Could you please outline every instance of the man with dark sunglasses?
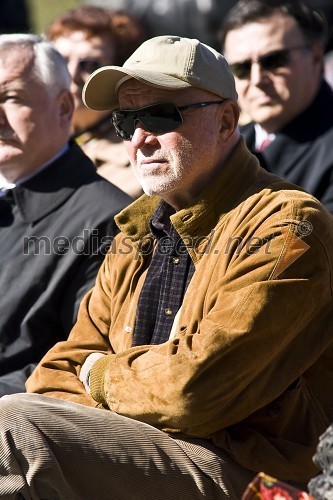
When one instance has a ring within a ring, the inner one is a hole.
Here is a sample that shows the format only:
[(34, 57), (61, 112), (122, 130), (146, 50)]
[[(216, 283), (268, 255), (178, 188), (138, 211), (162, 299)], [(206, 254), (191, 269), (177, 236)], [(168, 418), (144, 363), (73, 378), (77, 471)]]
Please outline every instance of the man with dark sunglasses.
[(295, 1), (240, 0), (229, 12), (222, 26), (221, 33), (222, 51), (227, 59), (235, 76), (240, 106), (245, 117), (241, 131), (250, 149), (257, 154), (262, 165), (272, 172), (302, 187), (315, 196), (333, 213), (333, 91), (323, 77), (323, 58), (327, 36), (327, 28), (324, 16), (303, 2)]
[(198, 40), (164, 35), (144, 42), (123, 65), (98, 68), (87, 81), (82, 95), (87, 106), (97, 110), (111, 110), (116, 131), (122, 137), (132, 165), (146, 193), (116, 217), (121, 233), (115, 239), (101, 268), (94, 288), (82, 301), (77, 322), (67, 341), (56, 344), (45, 356), (27, 383), (28, 394), (0, 398), (0, 495), (9, 500), (19, 494), (27, 498), (115, 499), (119, 500), (240, 499), (248, 483), (261, 471), (302, 487), (318, 470), (311, 460), (319, 437), (333, 417), (332, 390), (332, 332), (333, 218), (317, 200), (299, 188), (265, 171), (247, 148), (237, 129), (239, 112), (233, 75), (223, 56)]

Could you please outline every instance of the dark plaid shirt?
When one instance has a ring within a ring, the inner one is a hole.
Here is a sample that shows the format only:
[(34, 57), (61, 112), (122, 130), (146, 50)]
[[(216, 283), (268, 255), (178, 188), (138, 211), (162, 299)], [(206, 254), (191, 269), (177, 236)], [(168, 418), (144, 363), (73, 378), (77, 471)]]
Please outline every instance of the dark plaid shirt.
[(150, 222), (151, 231), (157, 242), (156, 248), (139, 298), (136, 316), (136, 321), (133, 339), (133, 345), (159, 344), (168, 340), (174, 319), (182, 303), (185, 292), (194, 272), (194, 265), (182, 240), (170, 221), (170, 216), (175, 210), (165, 202), (161, 202)]

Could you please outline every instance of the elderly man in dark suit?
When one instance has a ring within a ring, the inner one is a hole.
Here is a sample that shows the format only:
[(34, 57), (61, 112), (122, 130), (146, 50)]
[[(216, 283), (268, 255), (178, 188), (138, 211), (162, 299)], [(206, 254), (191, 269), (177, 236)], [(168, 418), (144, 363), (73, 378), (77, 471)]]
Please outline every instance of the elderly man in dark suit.
[(0, 288), (0, 395), (25, 391), (24, 382), (34, 366), (53, 344), (66, 337), (75, 321), (79, 304), (83, 296), (92, 286), (108, 245), (115, 233), (114, 215), (131, 200), (125, 193), (97, 175), (93, 164), (77, 145), (69, 141), (73, 108), (73, 98), (70, 92), (70, 78), (65, 60), (50, 44), (38, 36), (14, 34), (0, 36)]

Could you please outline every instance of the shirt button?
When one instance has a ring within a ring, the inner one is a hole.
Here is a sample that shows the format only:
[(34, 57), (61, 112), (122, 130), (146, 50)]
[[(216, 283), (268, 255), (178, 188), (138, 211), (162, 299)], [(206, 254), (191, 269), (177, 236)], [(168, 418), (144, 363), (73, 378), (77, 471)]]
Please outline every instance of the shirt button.
[(165, 310), (165, 314), (168, 316), (172, 315), (172, 310), (170, 308), (166, 308)]
[(173, 264), (177, 265), (177, 263), (178, 265), (180, 261), (179, 257), (173, 257), (172, 260)]
[(126, 326), (125, 329), (126, 334), (127, 333), (131, 333), (132, 329), (131, 326)]

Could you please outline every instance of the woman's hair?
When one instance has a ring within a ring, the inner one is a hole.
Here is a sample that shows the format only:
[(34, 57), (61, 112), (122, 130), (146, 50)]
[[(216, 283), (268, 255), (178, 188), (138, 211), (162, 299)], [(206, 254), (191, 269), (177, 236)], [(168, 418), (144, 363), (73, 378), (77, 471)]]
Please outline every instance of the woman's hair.
[(44, 84), (47, 90), (50, 95), (57, 95), (61, 90), (70, 90), (71, 77), (68, 71), (67, 65), (65, 60), (59, 52), (54, 48), (52, 44), (42, 37), (34, 34), (15, 34), (4, 34), (0, 35), (0, 52), (6, 51), (16, 47), (20, 49), (26, 47), (30, 47), (34, 54), (34, 59), (32, 71), (36, 78)]
[(141, 21), (128, 13), (121, 11), (115, 11), (92, 5), (84, 5), (66, 11), (53, 21), (47, 29), (46, 34), (47, 38), (52, 41), (73, 31), (82, 31), (86, 33), (88, 38), (95, 36), (108, 36), (113, 46), (115, 59), (109, 62), (116, 65), (122, 65), (125, 61), (148, 37), (148, 31)]
[(285, 1), (277, 0), (239, 0), (233, 8), (227, 14), (221, 26), (218, 37), (221, 45), (222, 50), (224, 50), (225, 40), (228, 32), (241, 27), (249, 23), (259, 21), (257, 20), (268, 18), (277, 14), (282, 14), (294, 19), (303, 35), (305, 41), (311, 44), (318, 41), (326, 45), (328, 34), (328, 29), (326, 19), (323, 13), (298, 0)]

